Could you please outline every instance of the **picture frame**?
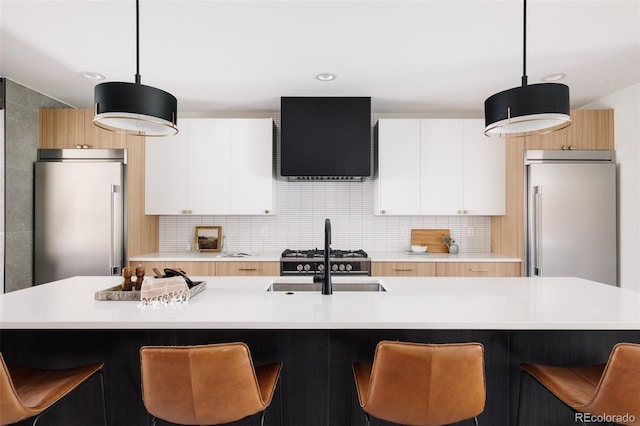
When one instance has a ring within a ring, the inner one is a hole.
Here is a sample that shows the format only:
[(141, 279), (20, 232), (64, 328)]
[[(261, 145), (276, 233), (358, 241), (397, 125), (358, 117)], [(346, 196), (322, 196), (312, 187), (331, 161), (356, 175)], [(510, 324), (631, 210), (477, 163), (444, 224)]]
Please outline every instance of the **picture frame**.
[(222, 226), (195, 226), (195, 234), (194, 241), (196, 249), (201, 252), (220, 252), (222, 248)]

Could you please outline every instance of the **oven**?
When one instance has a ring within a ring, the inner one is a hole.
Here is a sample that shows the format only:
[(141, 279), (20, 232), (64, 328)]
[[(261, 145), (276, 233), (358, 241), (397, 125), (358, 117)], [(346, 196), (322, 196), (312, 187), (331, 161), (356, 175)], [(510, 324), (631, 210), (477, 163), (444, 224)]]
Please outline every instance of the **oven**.
[[(322, 274), (324, 271), (324, 250), (313, 249), (311, 250), (293, 250), (287, 249), (282, 253), (280, 261), (280, 276), (305, 276)], [(361, 250), (336, 250), (332, 249), (330, 252), (330, 262), (332, 271), (332, 275), (360, 275), (371, 276), (371, 261), (365, 251)]]

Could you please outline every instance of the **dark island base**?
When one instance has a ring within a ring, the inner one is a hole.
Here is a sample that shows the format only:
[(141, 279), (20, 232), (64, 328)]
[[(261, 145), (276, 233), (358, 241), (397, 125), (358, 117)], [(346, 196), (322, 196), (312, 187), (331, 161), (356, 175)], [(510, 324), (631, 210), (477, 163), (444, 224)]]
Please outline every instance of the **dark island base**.
[[(486, 409), (479, 418), (480, 424), (490, 426), (515, 425), (520, 379), (519, 362), (546, 363), (560, 365), (605, 363), (614, 344), (622, 341), (640, 343), (640, 331), (528, 331), (454, 330), (1, 330), (0, 347), (7, 363), (50, 368), (64, 367), (91, 362), (104, 362), (108, 419), (111, 426), (147, 425), (148, 419), (141, 398), (140, 383), (139, 348), (144, 345), (187, 345), (241, 341), (248, 343), (255, 364), (282, 361), (284, 366), (274, 399), (266, 414), (265, 425), (306, 426), (330, 426), (365, 425), (364, 415), (358, 404), (351, 368), (352, 361), (372, 360), (376, 344), (382, 339), (419, 342), (442, 343), (478, 341), (484, 344), (487, 391)], [(64, 400), (42, 418), (43, 425), (83, 426), (100, 424), (101, 418), (97, 379), (84, 384), (81, 391)], [(525, 382), (525, 401), (522, 408), (522, 426), (575, 425), (574, 414), (530, 379)], [(258, 417), (252, 417), (232, 425), (259, 425)], [(389, 424), (374, 420), (373, 425)]]

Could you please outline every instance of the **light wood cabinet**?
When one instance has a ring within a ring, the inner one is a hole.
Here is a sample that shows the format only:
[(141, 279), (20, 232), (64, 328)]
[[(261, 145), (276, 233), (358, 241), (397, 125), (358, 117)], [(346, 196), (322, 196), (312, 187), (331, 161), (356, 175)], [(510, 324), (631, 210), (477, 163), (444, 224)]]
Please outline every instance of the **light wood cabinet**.
[(376, 130), (378, 171), (374, 185), (374, 215), (501, 215), (505, 213), (505, 141), (485, 137), (483, 133), (484, 125), (483, 120), (471, 119), (379, 119)]
[(231, 262), (216, 262), (216, 276), (280, 276), (280, 266), (279, 262)]
[(273, 214), (273, 121), (269, 119), (208, 119), (180, 119), (180, 134), (146, 144), (145, 212), (149, 214), (166, 215), (195, 214), (201, 215), (260, 214)]
[(162, 274), (165, 268), (180, 270), (184, 271), (189, 277), (194, 276), (216, 276), (216, 262), (174, 261), (152, 261), (136, 262), (130, 261), (130, 267), (134, 268), (141, 265), (145, 268), (145, 273), (147, 276), (151, 276), (155, 275), (153, 269), (155, 266)]
[(526, 137), (526, 149), (533, 150), (614, 150), (614, 133), (613, 110), (572, 110), (571, 113), (572, 124), (565, 128), (554, 132)]
[(523, 230), (525, 225), (524, 200), (524, 149), (561, 149), (573, 143), (574, 149), (596, 149), (615, 150), (613, 124), (614, 110), (571, 110), (572, 124), (567, 128), (547, 134), (525, 137), (508, 137), (506, 141), (506, 153), (507, 183), (506, 198), (507, 210), (505, 216), (495, 216), (491, 218), (491, 227), (492, 251), (503, 255), (524, 258), (524, 235)]
[(395, 276), (418, 277), (432, 277), (436, 276), (436, 267), (435, 263), (421, 262), (372, 262), (372, 276)]
[(94, 113), (92, 109), (54, 108), (40, 109), (39, 118), (39, 147), (55, 149), (74, 149), (78, 146), (85, 146), (89, 148), (112, 149), (123, 149), (127, 147), (127, 135), (113, 132), (95, 126), (92, 121)]
[(520, 276), (521, 262), (438, 262), (436, 268), (436, 276), (441, 277), (514, 277)]
[(86, 145), (90, 148), (99, 149), (127, 149), (127, 219), (128, 223), (127, 244), (127, 256), (134, 256), (157, 251), (159, 243), (158, 216), (146, 216), (144, 211), (145, 143), (145, 138), (137, 135), (128, 135), (112, 132), (99, 128), (93, 124), (93, 109), (53, 108), (44, 108), (39, 110), (39, 148), (48, 149), (75, 149), (77, 145)]

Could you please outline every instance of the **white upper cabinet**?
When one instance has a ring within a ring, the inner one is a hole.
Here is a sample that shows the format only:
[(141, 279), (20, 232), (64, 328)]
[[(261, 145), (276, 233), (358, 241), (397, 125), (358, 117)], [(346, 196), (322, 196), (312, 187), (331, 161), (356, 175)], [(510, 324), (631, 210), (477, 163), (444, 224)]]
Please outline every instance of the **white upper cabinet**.
[(181, 120), (178, 134), (174, 136), (158, 138), (148, 138), (145, 142), (145, 214), (177, 214), (186, 213), (188, 206), (187, 196), (188, 164), (188, 155), (187, 151), (189, 128), (185, 120)]
[(256, 215), (273, 214), (273, 190), (274, 186), (273, 167), (273, 123), (271, 119), (232, 119), (232, 125), (230, 167), (230, 197), (229, 214), (249, 214)]
[(495, 216), (506, 214), (505, 202), (506, 198), (505, 139), (490, 138), (484, 135), (485, 120), (464, 120), (464, 134), (463, 177), (464, 181), (463, 188), (464, 193), (463, 202), (464, 214)]
[(420, 160), (420, 121), (411, 119), (380, 119), (376, 129), (377, 134), (378, 172), (374, 187), (374, 195), (375, 213), (381, 215), (420, 215), (420, 175), (421, 171)]
[(421, 203), (421, 215), (456, 215), (462, 210), (463, 178), (463, 137), (462, 120), (446, 119), (419, 119), (421, 130), (421, 169), (422, 173), (420, 199)]
[(161, 215), (196, 214), (201, 215), (214, 215), (273, 214), (273, 124), (271, 119), (223, 119), (196, 118), (179, 120), (179, 135), (166, 138), (146, 139), (145, 184), (145, 213)]
[(380, 119), (378, 123), (378, 170), (375, 187), (375, 214), (398, 215), (505, 215), (505, 161), (504, 140), (485, 137), (483, 120), (469, 119)]

